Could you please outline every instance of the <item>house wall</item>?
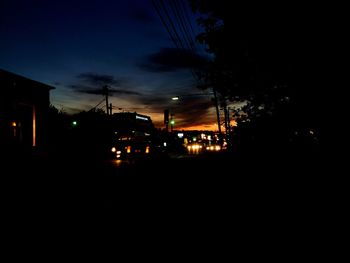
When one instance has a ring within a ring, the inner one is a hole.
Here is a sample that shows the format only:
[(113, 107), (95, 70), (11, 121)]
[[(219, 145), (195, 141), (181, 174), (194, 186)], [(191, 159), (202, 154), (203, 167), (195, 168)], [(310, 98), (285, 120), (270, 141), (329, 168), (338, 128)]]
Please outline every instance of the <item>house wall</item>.
[(50, 101), (49, 98), (49, 92), (52, 87), (46, 85), (0, 69), (0, 89), (1, 93), (0, 100), (0, 143), (1, 151), (11, 154), (15, 154), (19, 152), (30, 152), (34, 149), (45, 149), (47, 141), (47, 120)]

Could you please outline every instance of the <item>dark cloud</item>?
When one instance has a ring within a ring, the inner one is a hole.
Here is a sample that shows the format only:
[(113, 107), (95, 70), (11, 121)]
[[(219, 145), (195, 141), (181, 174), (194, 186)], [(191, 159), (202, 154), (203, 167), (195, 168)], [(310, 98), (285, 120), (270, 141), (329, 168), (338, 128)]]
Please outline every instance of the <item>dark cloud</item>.
[[(101, 88), (94, 88), (90, 86), (88, 86), (76, 84), (77, 85), (70, 85), (69, 87), (73, 89), (74, 91), (87, 94), (99, 95), (103, 95), (105, 94), (105, 90)], [(123, 95), (141, 95), (141, 93), (134, 91), (122, 89), (110, 88), (109, 87), (108, 91), (110, 95), (116, 94)]]
[(121, 85), (120, 80), (117, 80), (114, 76), (110, 75), (99, 74), (95, 73), (87, 72), (89, 73), (83, 73), (78, 75), (77, 78), (80, 79), (80, 80), (92, 85), (100, 85), (98, 86), (105, 85)]
[(141, 96), (142, 94), (142, 93), (134, 91), (127, 90), (123, 89), (110, 89), (110, 92), (113, 94), (128, 95), (134, 95)]
[(189, 69), (193, 68), (194, 69), (202, 67), (207, 60), (203, 57), (197, 54), (195, 54), (188, 50), (179, 49), (175, 48), (163, 48), (158, 52), (150, 55), (146, 57), (146, 61), (139, 64), (140, 68), (146, 71), (155, 72), (168, 72), (175, 71), (181, 69)]
[(165, 107), (163, 106), (169, 104), (171, 98), (166, 97), (162, 96), (151, 96), (147, 97), (142, 97), (140, 102), (145, 105), (150, 106)]
[[(144, 97), (138, 97), (138, 103), (145, 105), (149, 112), (154, 112), (163, 113), (165, 109), (168, 109), (170, 113), (174, 114), (176, 125), (184, 128), (202, 124), (211, 124), (215, 121), (210, 114), (210, 109), (213, 109), (214, 105), (209, 96), (180, 96), (180, 99), (177, 101), (172, 101), (170, 97), (164, 97), (160, 96)], [(162, 121), (154, 122), (158, 126), (163, 126)]]
[(179, 105), (181, 106), (174, 109), (174, 114), (175, 120), (178, 118), (182, 119), (181, 124), (182, 127), (188, 127), (205, 123), (207, 119), (207, 123), (211, 123), (214, 121), (208, 119), (209, 115), (209, 109), (213, 108), (214, 107), (213, 102), (212, 102), (206, 98), (200, 98), (193, 100), (193, 99), (186, 101), (184, 101), (183, 105)]

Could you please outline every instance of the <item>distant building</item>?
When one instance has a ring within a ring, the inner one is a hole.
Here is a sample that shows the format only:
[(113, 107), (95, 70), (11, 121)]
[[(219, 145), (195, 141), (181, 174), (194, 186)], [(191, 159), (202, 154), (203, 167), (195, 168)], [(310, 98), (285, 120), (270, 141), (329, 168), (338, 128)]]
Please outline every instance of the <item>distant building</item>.
[(41, 149), (45, 148), (47, 141), (47, 120), (50, 102), (49, 93), (54, 87), (35, 81), (13, 73), (0, 69), (0, 151), (11, 153), (22, 152), (30, 152), (34, 149)]
[(118, 132), (125, 133), (133, 132), (140, 133), (149, 133), (153, 132), (154, 128), (153, 122), (149, 116), (139, 114), (135, 112), (124, 112), (120, 113), (116, 113), (112, 115), (112, 121), (114, 130)]

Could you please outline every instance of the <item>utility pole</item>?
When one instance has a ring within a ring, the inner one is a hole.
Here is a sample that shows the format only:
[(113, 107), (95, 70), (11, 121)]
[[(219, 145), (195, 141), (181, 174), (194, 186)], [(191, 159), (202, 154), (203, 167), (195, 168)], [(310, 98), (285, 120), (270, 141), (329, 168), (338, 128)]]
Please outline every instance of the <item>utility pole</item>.
[(228, 147), (230, 151), (232, 148), (232, 143), (231, 138), (232, 140), (232, 136), (231, 131), (232, 133), (231, 126), (231, 121), (230, 112), (231, 108), (229, 107), (227, 107), (227, 111), (228, 125)]
[(231, 128), (230, 121), (231, 123), (230, 114), (230, 107), (227, 106), (225, 101), (224, 105), (225, 119), (225, 131), (227, 143), (227, 147), (230, 148), (231, 148)]
[(103, 94), (105, 95), (106, 105), (106, 114), (109, 115), (109, 110), (108, 95), (109, 95), (108, 93), (109, 89), (108, 91), (108, 87), (107, 85), (103, 87)]
[(168, 133), (169, 127), (169, 110), (167, 109), (165, 110), (164, 111), (164, 122), (166, 130), (167, 134)]
[(228, 131), (229, 127), (228, 129), (229, 124), (228, 119), (228, 111), (227, 106), (225, 101), (223, 106), (224, 112), (224, 118), (225, 128), (226, 140), (228, 137)]
[(220, 116), (219, 108), (218, 104), (218, 100), (216, 90), (213, 86), (214, 101), (216, 110), (217, 119), (218, 129), (220, 145), (222, 146), (223, 144), (221, 129)]

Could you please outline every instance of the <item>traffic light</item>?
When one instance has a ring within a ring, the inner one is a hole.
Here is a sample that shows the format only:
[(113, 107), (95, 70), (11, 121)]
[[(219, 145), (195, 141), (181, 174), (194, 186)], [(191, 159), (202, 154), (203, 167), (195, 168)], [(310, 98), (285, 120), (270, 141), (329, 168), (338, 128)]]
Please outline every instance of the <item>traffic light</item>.
[(73, 127), (75, 127), (79, 124), (78, 123), (77, 121), (72, 121), (72, 123), (71, 123)]

